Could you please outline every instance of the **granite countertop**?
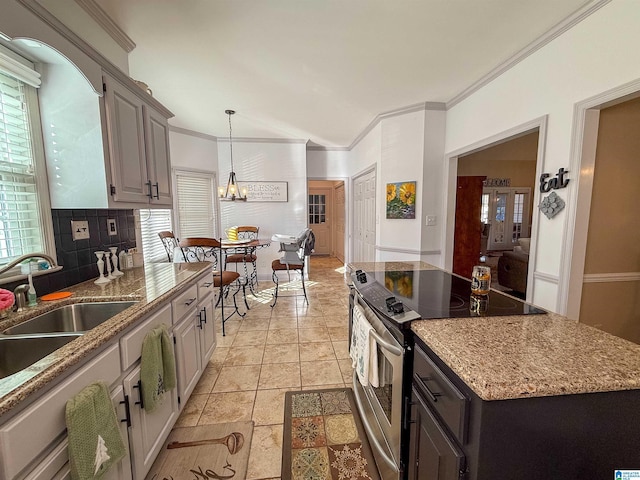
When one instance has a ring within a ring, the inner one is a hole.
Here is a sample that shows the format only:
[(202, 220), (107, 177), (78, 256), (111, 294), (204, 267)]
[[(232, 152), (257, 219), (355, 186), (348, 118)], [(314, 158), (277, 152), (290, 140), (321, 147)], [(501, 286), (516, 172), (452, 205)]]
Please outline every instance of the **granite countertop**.
[(84, 302), (134, 300), (138, 302), (102, 324), (90, 330), (28, 368), (0, 380), (0, 416), (1, 416), (101, 347), (121, 332), (148, 315), (160, 304), (166, 301), (190, 281), (211, 268), (210, 263), (184, 263), (180, 264), (159, 263), (146, 265), (123, 271), (124, 275), (104, 285), (95, 285), (92, 280), (64, 289), (72, 293), (71, 297), (57, 301), (43, 302), (38, 298), (38, 306), (28, 308), (22, 313), (9, 313), (6, 318), (0, 319), (0, 331), (34, 317), (45, 312), (68, 304)]
[(489, 317), (478, 317), (459, 319), (425, 320), (413, 322), (412, 329), (423, 342), (446, 364), (483, 400), (495, 400), (640, 389), (640, 346), (589, 326), (553, 313), (540, 315)]

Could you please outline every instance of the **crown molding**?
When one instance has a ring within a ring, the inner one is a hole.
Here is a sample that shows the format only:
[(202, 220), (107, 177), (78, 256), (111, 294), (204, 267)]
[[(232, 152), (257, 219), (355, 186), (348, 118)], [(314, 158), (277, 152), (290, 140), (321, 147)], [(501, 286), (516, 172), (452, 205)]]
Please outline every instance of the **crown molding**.
[(169, 131), (175, 133), (181, 134), (213, 141), (218, 141), (218, 137), (211, 135), (191, 130), (179, 127), (174, 127), (176, 126), (169, 125)]
[(132, 51), (136, 48), (136, 44), (113, 20), (94, 0), (74, 0), (92, 19), (96, 21), (113, 40), (128, 53)]
[(576, 25), (612, 0), (592, 0), (563, 20), (518, 52), (500, 64), (492, 70), (446, 103), (447, 110), (458, 104), (528, 57)]
[[(241, 137), (233, 137), (233, 142), (244, 143), (274, 143), (297, 144), (306, 144), (308, 140), (300, 139), (295, 139), (273, 138), (263, 138)], [(219, 137), (218, 140), (220, 142), (229, 142), (229, 139), (225, 137)]]

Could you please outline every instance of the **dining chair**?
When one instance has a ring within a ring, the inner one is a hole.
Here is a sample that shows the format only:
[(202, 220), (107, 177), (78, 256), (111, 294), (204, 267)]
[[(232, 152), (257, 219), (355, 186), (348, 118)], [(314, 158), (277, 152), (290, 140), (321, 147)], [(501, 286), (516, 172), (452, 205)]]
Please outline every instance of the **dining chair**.
[[(292, 271), (300, 273), (303, 295), (308, 306), (309, 303), (306, 291), (304, 278), (305, 260), (306, 256), (310, 254), (313, 247), (309, 243), (313, 236), (311, 229), (307, 228), (291, 242), (280, 242), (280, 251), (285, 252), (284, 256), (278, 259), (272, 260), (272, 277), (275, 287), (273, 295), (274, 300), (271, 305), (272, 309), (276, 305), (279, 295), (279, 283), (278, 272), (287, 271), (290, 280), (290, 272)], [(299, 294), (295, 294), (290, 296), (299, 296)]]
[(173, 255), (176, 247), (178, 247), (178, 239), (174, 235), (172, 231), (160, 231), (158, 235), (164, 247), (168, 257), (169, 262), (173, 262)]
[[(246, 277), (251, 291), (255, 296), (254, 286), (258, 286), (257, 271), (257, 260), (256, 249), (247, 247), (237, 246), (239, 247), (227, 253), (225, 257), (225, 270), (228, 264), (234, 264), (237, 272), (239, 263), (243, 264), (245, 279)], [(239, 226), (235, 228), (238, 240), (251, 240), (258, 239), (259, 227), (253, 226)], [(248, 272), (247, 264), (251, 264), (251, 273)]]
[[(249, 309), (246, 297), (246, 279), (243, 283), (238, 272), (231, 271), (224, 269), (219, 271), (217, 267), (223, 263), (218, 259), (222, 259), (221, 241), (213, 238), (201, 237), (186, 238), (178, 243), (183, 254), (186, 262), (194, 262), (207, 261), (212, 263), (213, 270), (214, 286), (220, 290), (216, 305), (220, 304), (221, 308), (222, 334), (225, 337), (225, 322), (236, 312), (241, 318), (247, 314), (240, 312), (237, 304), (236, 295), (242, 287), (244, 301), (246, 308)], [(236, 288), (232, 295), (234, 310), (231, 314), (225, 317), (224, 310), (224, 300), (229, 294), (232, 285), (235, 284)]]

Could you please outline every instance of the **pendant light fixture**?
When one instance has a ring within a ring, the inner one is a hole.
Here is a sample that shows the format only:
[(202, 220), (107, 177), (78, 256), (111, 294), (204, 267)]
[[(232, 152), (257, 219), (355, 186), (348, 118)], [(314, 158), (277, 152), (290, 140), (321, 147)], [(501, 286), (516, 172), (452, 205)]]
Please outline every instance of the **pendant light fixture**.
[(235, 114), (235, 110), (225, 110), (225, 112), (229, 117), (229, 134), (230, 156), (231, 169), (227, 183), (226, 190), (223, 186), (219, 186), (218, 189), (219, 197), (221, 201), (247, 201), (247, 192), (246, 187), (240, 190), (236, 179), (236, 175), (234, 171), (233, 158), (232, 136), (231, 119), (231, 115)]

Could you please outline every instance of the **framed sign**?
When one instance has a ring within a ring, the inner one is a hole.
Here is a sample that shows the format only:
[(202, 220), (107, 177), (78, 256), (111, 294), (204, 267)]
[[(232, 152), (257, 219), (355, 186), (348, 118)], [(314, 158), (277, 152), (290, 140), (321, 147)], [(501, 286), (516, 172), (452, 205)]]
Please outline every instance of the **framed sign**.
[(288, 202), (288, 182), (282, 181), (268, 182), (270, 181), (256, 181), (252, 182), (243, 181), (237, 183), (241, 192), (243, 188), (246, 188), (247, 196), (247, 202)]

